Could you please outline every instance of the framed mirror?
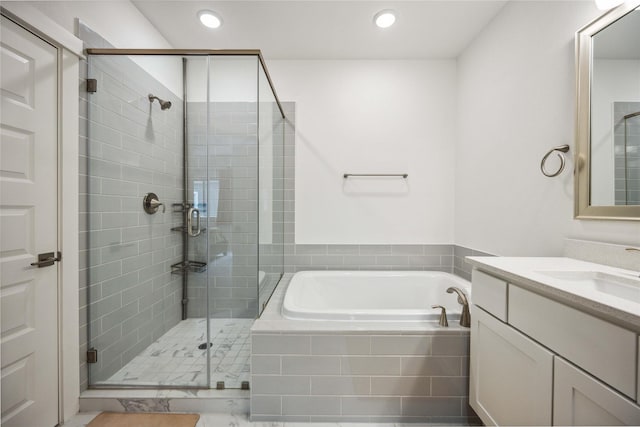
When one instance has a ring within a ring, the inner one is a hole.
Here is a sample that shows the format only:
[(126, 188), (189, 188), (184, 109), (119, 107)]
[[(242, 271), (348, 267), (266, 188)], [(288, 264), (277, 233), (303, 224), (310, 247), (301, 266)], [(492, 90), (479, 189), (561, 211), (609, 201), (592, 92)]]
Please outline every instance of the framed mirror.
[(640, 0), (627, 1), (586, 26), (576, 34), (577, 97), (577, 108), (575, 190), (575, 218), (580, 219), (601, 219), (640, 220)]

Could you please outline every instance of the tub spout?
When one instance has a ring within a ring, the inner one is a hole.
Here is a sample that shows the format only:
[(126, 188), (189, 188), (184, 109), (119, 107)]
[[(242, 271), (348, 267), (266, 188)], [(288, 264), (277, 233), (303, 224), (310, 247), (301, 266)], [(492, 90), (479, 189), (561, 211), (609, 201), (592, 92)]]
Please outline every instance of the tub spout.
[(462, 305), (462, 311), (460, 319), (460, 325), (463, 327), (469, 327), (471, 326), (468, 300), (464, 292), (460, 288), (454, 287), (450, 287), (447, 289), (447, 293), (456, 293), (458, 297), (458, 303)]

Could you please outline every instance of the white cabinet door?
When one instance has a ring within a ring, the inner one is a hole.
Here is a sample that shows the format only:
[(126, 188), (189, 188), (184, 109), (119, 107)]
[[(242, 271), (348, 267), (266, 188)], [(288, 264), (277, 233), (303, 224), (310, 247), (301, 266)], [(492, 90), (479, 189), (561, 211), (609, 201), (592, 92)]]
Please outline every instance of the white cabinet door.
[(574, 426), (601, 425), (611, 426), (616, 425), (640, 425), (640, 407), (633, 402), (604, 384), (560, 358), (556, 356), (554, 364), (555, 375), (554, 380), (554, 412), (553, 425)]
[(541, 346), (476, 306), (472, 306), (470, 385), (470, 404), (486, 425), (551, 425), (552, 417), (552, 392), (553, 354)]
[(29, 265), (37, 259), (37, 253), (57, 252), (57, 49), (10, 21), (2, 17), (0, 28), (0, 258), (1, 425), (5, 427), (49, 427), (58, 424), (58, 374), (57, 291), (58, 263), (40, 268)]

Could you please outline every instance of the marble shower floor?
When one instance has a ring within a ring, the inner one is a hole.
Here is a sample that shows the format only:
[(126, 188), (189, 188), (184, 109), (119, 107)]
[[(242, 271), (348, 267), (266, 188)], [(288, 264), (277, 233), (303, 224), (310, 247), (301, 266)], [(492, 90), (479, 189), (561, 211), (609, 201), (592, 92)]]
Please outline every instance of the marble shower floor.
[[(206, 319), (187, 319), (179, 323), (107, 380), (97, 385), (148, 386), (184, 386), (207, 387), (206, 358), (206, 349), (199, 349), (198, 346), (206, 342)], [(254, 321), (253, 319), (210, 319), (211, 365), (211, 385), (214, 389), (217, 381), (225, 381), (225, 388), (240, 388), (242, 381), (250, 381), (250, 329)]]

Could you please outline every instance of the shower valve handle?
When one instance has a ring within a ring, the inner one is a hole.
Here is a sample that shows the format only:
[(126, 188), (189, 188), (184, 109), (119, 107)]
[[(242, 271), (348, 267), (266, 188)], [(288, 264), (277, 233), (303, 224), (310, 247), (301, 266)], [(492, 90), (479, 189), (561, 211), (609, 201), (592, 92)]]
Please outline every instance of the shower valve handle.
[(156, 209), (162, 206), (162, 213), (166, 213), (166, 209), (164, 203), (160, 202), (157, 200), (151, 200), (150, 203), (150, 207)]
[(162, 205), (162, 213), (165, 213), (166, 209), (164, 203), (160, 202), (157, 195), (154, 193), (147, 193), (143, 199), (143, 208), (146, 213), (151, 214), (155, 214)]

